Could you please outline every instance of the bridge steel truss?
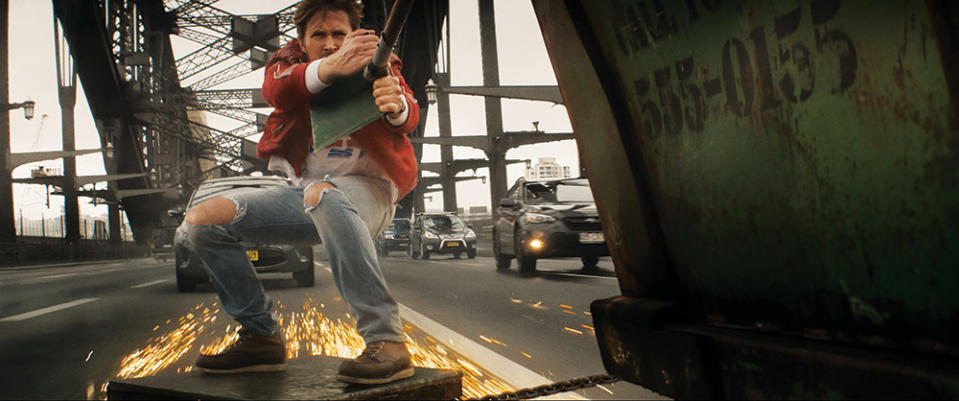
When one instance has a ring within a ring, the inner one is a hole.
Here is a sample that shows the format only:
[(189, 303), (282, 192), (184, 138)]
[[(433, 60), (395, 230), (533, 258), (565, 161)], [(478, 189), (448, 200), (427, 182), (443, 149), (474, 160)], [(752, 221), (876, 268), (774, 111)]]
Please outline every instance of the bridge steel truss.
[[(117, 181), (112, 197), (126, 210), (135, 238), (142, 244), (165, 209), (183, 202), (201, 180), (214, 176), (242, 174), (265, 167), (255, 156), (255, 143), (247, 138), (261, 130), (268, 116), (250, 109), (267, 106), (259, 89), (221, 89), (217, 86), (261, 68), (273, 52), (293, 39), (295, 3), (269, 15), (234, 15), (215, 6), (216, 0), (53, 0), (55, 18), (60, 22), (104, 147), (113, 149), (103, 155), (107, 174), (124, 174), (130, 178)], [(504, 133), (498, 97), (513, 97), (558, 102), (557, 88), (503, 87), (498, 84), (491, 0), (480, 0), (481, 39), (483, 51), (484, 85), (476, 88), (442, 86), (442, 94), (457, 93), (486, 96), (487, 134), (484, 138), (453, 138), (446, 128), (440, 138), (421, 138), (429, 108), (424, 88), (428, 80), (448, 73), (448, 43), (444, 63), (438, 63), (437, 56), (449, 7), (448, 0), (419, 0), (414, 5), (395, 52), (404, 60), (404, 74), (422, 110), (419, 128), (411, 135), (418, 160), (422, 158), (422, 144), (439, 144), (444, 152), (442, 168), (437, 167), (451, 202), (455, 199), (454, 176), (464, 166), (486, 164), (476, 160), (452, 161), (451, 147), (478, 140), (485, 144), (475, 146), (487, 152), (493, 206), (506, 190), (505, 165), (514, 161), (505, 160), (505, 150), (519, 143), (534, 143), (571, 138), (572, 134)], [(365, 0), (363, 27), (378, 29), (383, 26), (392, 0)], [(412, 210), (422, 210), (422, 196), (433, 177), (424, 177), (414, 196), (401, 200), (397, 216), (404, 217)], [(239, 127), (226, 131), (206, 125), (206, 111), (240, 123)], [(174, 35), (200, 45), (197, 49), (176, 59), (170, 39)]]
[[(127, 174), (131, 178), (118, 180), (112, 198), (126, 211), (137, 242), (144, 243), (165, 209), (183, 203), (198, 183), (211, 176), (241, 174), (265, 167), (255, 157), (255, 143), (246, 138), (260, 131), (268, 116), (248, 109), (266, 106), (259, 89), (216, 89), (219, 85), (262, 67), (274, 51), (293, 38), (295, 4), (267, 15), (235, 15), (216, 7), (213, 0), (52, 0), (55, 16), (67, 41), (103, 146), (113, 151), (102, 153), (107, 174)], [(416, 4), (396, 52), (404, 59), (407, 80), (413, 88), (422, 88), (432, 73), (441, 25), (447, 14), (448, 0), (422, 0)], [(382, 27), (391, 0), (366, 0), (363, 25), (367, 27)], [(241, 123), (237, 128), (227, 131), (209, 127), (202, 112), (210, 112)], [(172, 35), (200, 44), (199, 48), (178, 58), (174, 56), (171, 43)], [(427, 103), (422, 89), (416, 91), (418, 100), (425, 110)]]

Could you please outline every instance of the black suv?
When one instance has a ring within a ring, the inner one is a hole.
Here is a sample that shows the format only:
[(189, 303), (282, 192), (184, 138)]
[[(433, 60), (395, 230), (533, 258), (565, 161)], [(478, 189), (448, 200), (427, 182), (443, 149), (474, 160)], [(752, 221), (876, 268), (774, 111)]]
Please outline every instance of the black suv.
[[(246, 252), (257, 273), (283, 272), (290, 273), (301, 287), (314, 287), (314, 264), (312, 246), (296, 246), (288, 244), (270, 244), (247, 244)], [(241, 176), (211, 179), (202, 182), (187, 202), (187, 210), (208, 199), (220, 196), (241, 188), (261, 188), (290, 185), (289, 181), (283, 178), (271, 176)], [(174, 267), (177, 287), (180, 292), (190, 292), (195, 290), (197, 284), (209, 281), (208, 274), (201, 261), (174, 238)], [(184, 215), (183, 211), (171, 209), (170, 214)]]
[(375, 241), (375, 246), (379, 255), (384, 256), (388, 256), (389, 252), (395, 250), (409, 251), (410, 227), (411, 225), (408, 219), (399, 218), (392, 220), (391, 224), (378, 235)]
[(513, 258), (517, 259), (520, 272), (528, 276), (535, 272), (537, 259), (561, 257), (581, 257), (584, 270), (594, 270), (600, 256), (610, 256), (604, 236), (598, 212), (588, 182), (585, 178), (578, 178), (544, 181), (530, 181), (520, 178), (509, 190), (506, 198), (502, 199), (497, 210), (499, 217), (494, 224), (492, 246), (498, 269), (508, 269)]
[(471, 226), (465, 223), (453, 213), (418, 213), (415, 218), (410, 234), (410, 256), (415, 259), (421, 256), (428, 260), (431, 254), (453, 254), (458, 260), (464, 252), (470, 259), (475, 258), (477, 238)]

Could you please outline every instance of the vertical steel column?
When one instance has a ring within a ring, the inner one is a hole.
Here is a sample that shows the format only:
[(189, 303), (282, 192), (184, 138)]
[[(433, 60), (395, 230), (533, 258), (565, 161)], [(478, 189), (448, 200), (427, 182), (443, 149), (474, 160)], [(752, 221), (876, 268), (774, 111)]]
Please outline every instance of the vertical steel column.
[[(10, 157), (9, 112), (5, 107), (0, 118), (0, 242), (16, 242), (16, 237), (13, 210), (12, 183), (10, 173), (7, 167), (7, 163)], [(9, 104), (8, 80), (9, 76), (8, 63), (8, 24), (9, 4), (8, 0), (0, 0), (0, 106)]]
[[(490, 182), (491, 208), (495, 210), (500, 199), (506, 195), (507, 186), (505, 152), (499, 144), (503, 134), (501, 99), (497, 97), (487, 96), (485, 100), (487, 135), (493, 141), (486, 155), (490, 162)], [(500, 85), (499, 78), (493, 0), (478, 0), (479, 10), (481, 50), (483, 73), (483, 84), (487, 87), (496, 87)]]
[[(441, 151), (441, 162), (443, 166), (441, 174), (444, 204), (444, 211), (453, 212), (457, 211), (457, 202), (455, 172), (452, 168), (453, 156), (452, 145), (440, 145)], [(451, 120), (451, 114), (449, 98), (449, 94), (446, 90), (450, 85), (450, 74), (447, 72), (434, 74), (434, 83), (438, 86), (437, 95), (437, 99), (439, 130), (440, 137), (452, 137)]]
[[(69, 152), (75, 150), (75, 124), (74, 113), (76, 101), (76, 74), (65, 42), (60, 33), (58, 22), (54, 16), (56, 64), (57, 68), (59, 104), (61, 108), (62, 144), (62, 151)], [(63, 177), (62, 186), (64, 197), (66, 230), (65, 237), (67, 241), (75, 241), (80, 239), (78, 193), (76, 185), (76, 165), (75, 156), (64, 156), (63, 161)]]

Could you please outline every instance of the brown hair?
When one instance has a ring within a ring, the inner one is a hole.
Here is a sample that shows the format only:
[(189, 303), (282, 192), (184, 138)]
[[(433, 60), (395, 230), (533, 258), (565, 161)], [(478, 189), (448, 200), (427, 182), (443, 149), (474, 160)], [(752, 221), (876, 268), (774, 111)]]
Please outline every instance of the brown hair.
[(344, 11), (348, 16), (350, 21), (351, 29), (355, 30), (359, 28), (361, 20), (363, 16), (362, 10), (363, 6), (361, 2), (357, 0), (302, 0), (297, 6), (294, 16), (294, 23), (296, 27), (298, 36), (302, 41), (307, 22), (315, 13), (336, 10)]

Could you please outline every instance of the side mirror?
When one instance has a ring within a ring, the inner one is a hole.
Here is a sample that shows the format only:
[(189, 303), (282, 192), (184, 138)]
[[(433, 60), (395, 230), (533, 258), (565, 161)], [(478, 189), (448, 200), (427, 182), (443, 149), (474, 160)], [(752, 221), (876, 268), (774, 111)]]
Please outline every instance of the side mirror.
[(516, 204), (513, 199), (509, 198), (504, 198), (500, 200), (499, 205), (500, 207), (507, 208), (513, 208), (517, 205)]
[(471, 223), (467, 223), (466, 226), (470, 229), (474, 229), (474, 225)]
[(175, 209), (169, 209), (167, 213), (169, 217), (173, 217), (179, 219), (183, 217), (184, 213), (183, 209), (177, 208), (173, 208)]

